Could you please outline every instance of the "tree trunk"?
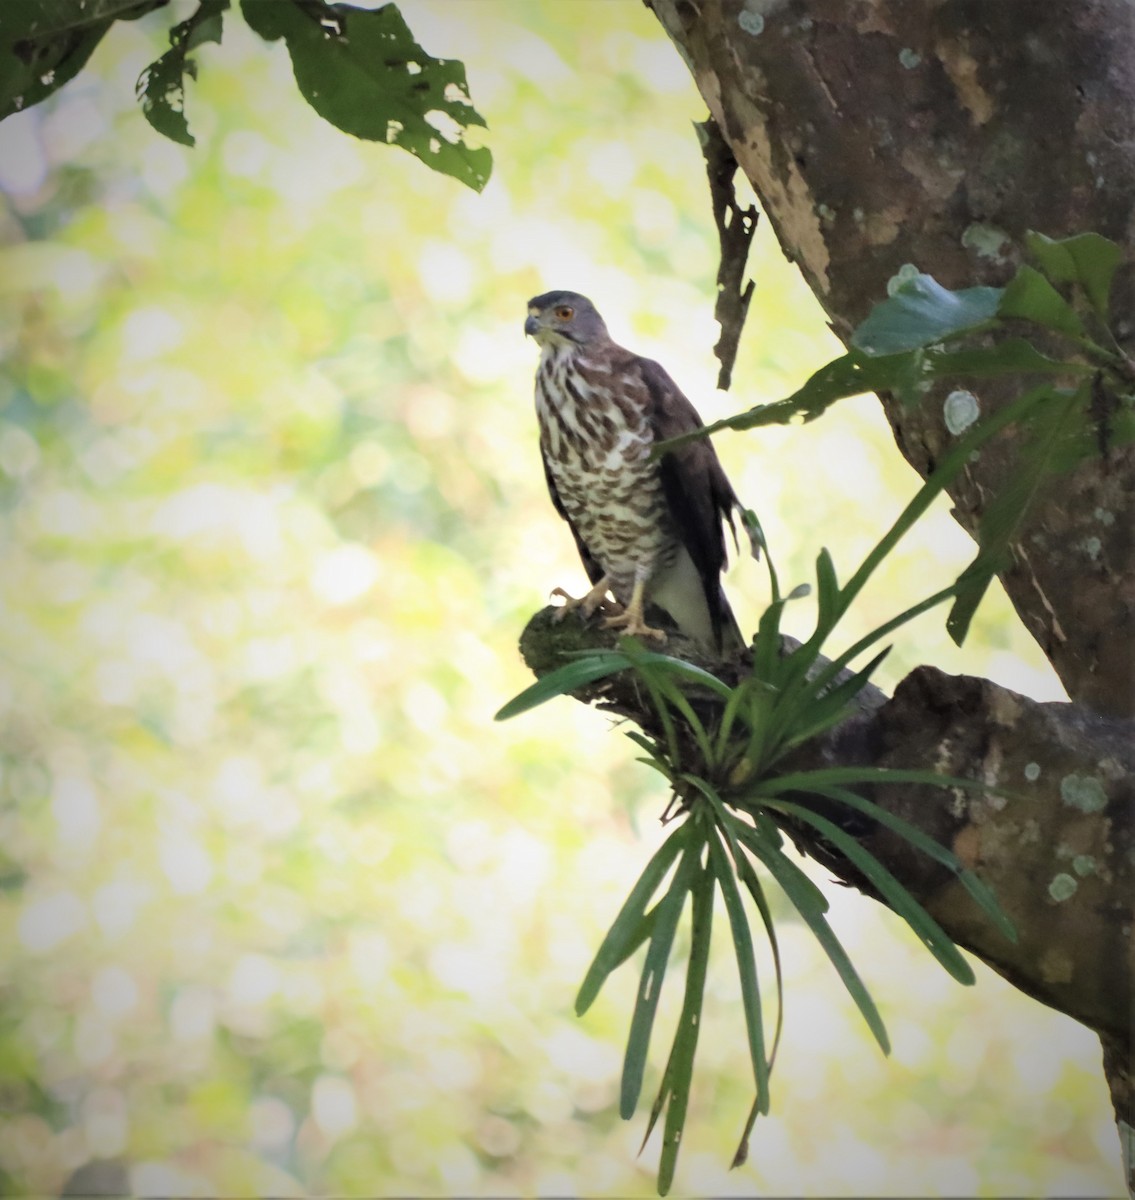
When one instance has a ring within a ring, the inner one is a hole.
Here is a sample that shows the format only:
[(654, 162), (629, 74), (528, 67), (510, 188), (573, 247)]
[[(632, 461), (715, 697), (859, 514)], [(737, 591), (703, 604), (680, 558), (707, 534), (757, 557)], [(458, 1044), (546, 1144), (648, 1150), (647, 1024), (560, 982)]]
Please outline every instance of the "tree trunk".
[[(798, 264), (838, 333), (845, 340), (908, 262), (950, 287), (1005, 283), (1017, 267), (1026, 230), (1057, 237), (1095, 229), (1129, 251), (1113, 287), (1114, 330), (1129, 354), (1135, 336), (1135, 6), (1125, 0), (716, 0), (646, 0), (679, 50), (789, 257)], [(1131, 1083), (1132, 945), (1132, 732), (1135, 605), (1130, 538), (1135, 524), (1134, 447), (1108, 444), (1106, 411), (1097, 414), (1100, 450), (1037, 497), (1002, 579), (1020, 617), (1053, 663), (1073, 703), (1041, 705), (989, 683), (922, 668), (810, 753), (824, 761), (927, 766), (1017, 789), (1023, 800), (1008, 802), (915, 789), (883, 788), (876, 799), (949, 845), (994, 888), (1022, 935), (1016, 948), (999, 939), (953, 882), (878, 830), (864, 839), (954, 937), (1023, 990), (1099, 1031), (1122, 1140), (1130, 1148), (1135, 1105)], [(881, 396), (900, 450), (925, 477), (951, 440), (942, 415), (943, 389), (912, 409)], [(1024, 435), (1012, 428), (986, 448), (951, 490), (957, 520), (972, 533), (987, 499), (1011, 473)], [(568, 624), (544, 629), (538, 616), (526, 635), (526, 657), (538, 672), (548, 665), (539, 646), (562, 644)], [(851, 865), (802, 833), (801, 844), (849, 882), (864, 887)], [(1014, 398), (1013, 381), (982, 386), (978, 402), (988, 414)], [(647, 725), (651, 715), (605, 685), (604, 700)]]
[[(1031, 229), (1056, 238), (1092, 229), (1135, 249), (1135, 6), (1128, 0), (853, 0), (648, 0), (685, 59), (713, 116), (751, 182), (787, 256), (797, 263), (843, 339), (886, 294), (886, 281), (908, 262), (950, 287), (1005, 283), (1019, 263), (1022, 236)], [(1082, 464), (1036, 503), (1002, 580), (1017, 611), (1052, 663), (1072, 699), (1102, 713), (1130, 715), (1135, 707), (1131, 646), (1135, 636), (1135, 592), (1130, 579), (1134, 449), (1129, 445)], [(935, 395), (913, 409), (882, 397), (899, 448), (922, 476), (931, 471), (950, 438)], [(1019, 432), (991, 444), (951, 491), (960, 523), (973, 532), (985, 501), (1012, 469)], [(1130, 258), (1114, 283), (1113, 299), (1121, 341), (1135, 342), (1135, 279)], [(981, 408), (992, 412), (1011, 399), (1011, 384), (981, 388)]]

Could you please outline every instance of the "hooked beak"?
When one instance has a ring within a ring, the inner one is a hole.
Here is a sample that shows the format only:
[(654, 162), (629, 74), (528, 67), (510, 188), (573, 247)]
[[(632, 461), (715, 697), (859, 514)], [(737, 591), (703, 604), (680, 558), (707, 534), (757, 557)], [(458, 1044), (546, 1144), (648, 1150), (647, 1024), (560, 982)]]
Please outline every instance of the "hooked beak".
[(539, 320), (535, 315), (529, 315), (525, 321), (524, 330), (525, 334), (531, 336), (535, 336), (541, 328)]

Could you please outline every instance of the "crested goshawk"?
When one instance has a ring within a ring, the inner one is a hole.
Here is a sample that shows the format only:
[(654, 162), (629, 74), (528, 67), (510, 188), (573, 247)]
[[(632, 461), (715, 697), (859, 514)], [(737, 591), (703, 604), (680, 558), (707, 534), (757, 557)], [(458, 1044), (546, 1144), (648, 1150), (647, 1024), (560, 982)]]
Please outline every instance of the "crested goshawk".
[[(524, 330), (542, 347), (535, 387), (535, 401), (546, 480), (556, 509), (569, 524), (593, 588), (579, 600), (558, 589), (553, 593), (566, 599), (561, 615), (578, 607), (585, 616), (614, 609), (604, 625), (665, 641), (665, 632), (647, 625), (644, 614), (647, 603), (663, 608), (680, 630), (708, 652), (730, 655), (746, 644), (719, 581), (726, 559), (724, 524), (728, 523), (736, 541), (732, 513), (741, 506), (708, 439), (690, 441), (653, 460), (654, 445), (703, 426), (692, 404), (658, 363), (634, 354), (613, 342), (601, 317), (587, 297), (568, 291), (552, 291), (531, 299)], [(605, 600), (612, 592), (616, 606)]]

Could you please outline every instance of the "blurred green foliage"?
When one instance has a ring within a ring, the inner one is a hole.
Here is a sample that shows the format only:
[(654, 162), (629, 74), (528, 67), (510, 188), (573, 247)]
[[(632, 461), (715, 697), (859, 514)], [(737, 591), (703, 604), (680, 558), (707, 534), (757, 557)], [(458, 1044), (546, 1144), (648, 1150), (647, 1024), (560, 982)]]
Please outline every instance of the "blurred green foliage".
[[(566, 700), (500, 728), (491, 714), (527, 682), (514, 639), (551, 587), (583, 582), (568, 534), (545, 497), (529, 400), (535, 354), (520, 332), (528, 296), (555, 286), (591, 294), (620, 340), (663, 361), (709, 420), (788, 393), (838, 350), (809, 294), (761, 227), (753, 264), (758, 286), (730, 397), (712, 393), (714, 236), (692, 122), (705, 114), (679, 58), (635, 0), (579, 0), (569, 5), (419, 0), (403, 12), (429, 54), (463, 59), (494, 152), (495, 175), (480, 197), (404, 157), (335, 132), (298, 100), (287, 55), (238, 27), (197, 50), (193, 151), (160, 138), (137, 116), (133, 81), (163, 48), (170, 15), (117, 27), (63, 93), (0, 124), (0, 659), (0, 926), (4, 949), (0, 1177), (9, 1193), (54, 1192), (88, 1159), (122, 1159), (134, 1192), (198, 1194), (650, 1194), (658, 1145), (635, 1158), (643, 1127), (617, 1118), (617, 1076), (633, 982), (616, 977), (583, 1021), (570, 1008), (588, 960), (659, 835), (664, 789), (602, 717)], [(889, 916), (862, 898), (831, 888), (832, 922), (884, 1010), (895, 1053), (882, 1060), (806, 934), (782, 939), (788, 1001), (777, 1106), (758, 1125), (748, 1166), (725, 1173), (739, 1130), (714, 1116), (749, 1105), (736, 982), (728, 959), (710, 962), (700, 1060), (676, 1192), (1107, 1194), (1121, 1185), (1095, 1039), (981, 971), (977, 990), (958, 990)], [(739, 495), (759, 512), (788, 586), (807, 577), (820, 544), (842, 565), (859, 560), (916, 488), (870, 398), (811, 424), (718, 439)], [(953, 648), (935, 615), (915, 624), (888, 661), (884, 685), (920, 661), (983, 674), (1042, 698), (1060, 693), (1000, 594), (981, 609), (964, 652)], [(881, 572), (847, 633), (850, 639), (957, 574), (972, 549), (942, 509)], [(768, 600), (756, 565), (744, 563), (726, 581), (745, 626)], [(677, 998), (663, 995), (659, 1025), (673, 1027)]]

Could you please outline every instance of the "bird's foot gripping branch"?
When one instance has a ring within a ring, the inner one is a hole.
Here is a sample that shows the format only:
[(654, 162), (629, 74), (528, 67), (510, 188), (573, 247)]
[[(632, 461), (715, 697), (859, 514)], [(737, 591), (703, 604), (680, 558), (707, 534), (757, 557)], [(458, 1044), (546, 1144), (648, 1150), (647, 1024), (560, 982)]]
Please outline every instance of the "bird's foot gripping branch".
[[(869, 681), (887, 652), (877, 645), (907, 621), (951, 599), (950, 630), (960, 642), (1036, 491), (1072, 457), (1106, 451), (1092, 407), (1092, 391), (1108, 391), (1108, 440), (1131, 437), (1131, 364), (1094, 336), (1053, 283), (1071, 284), (1090, 301), (1097, 329), (1106, 330), (1106, 283), (1115, 264), (1106, 242), (1088, 236), (1066, 243), (1034, 241), (1044, 273), (1025, 267), (1007, 288), (948, 293), (926, 276), (911, 274), (857, 332), (855, 348), (789, 399), (723, 423), (743, 427), (817, 414), (836, 399), (871, 388), (903, 389), (916, 402), (931, 376), (1014, 372), (1082, 380), (1071, 390), (1045, 381), (981, 422), (960, 424), (954, 445), (891, 528), (844, 585), (826, 549), (816, 558), (817, 626), (803, 644), (781, 637), (784, 607), (807, 588), (783, 593), (765, 545), (772, 597), (746, 656), (706, 667), (571, 620), (554, 626), (548, 609), (530, 622), (521, 649), (540, 679), (497, 714), (504, 719), (568, 692), (629, 717), (640, 727), (628, 733), (670, 785), (672, 830), (631, 891), (583, 982), (575, 1007), (583, 1013), (613, 970), (646, 946), (623, 1068), (619, 1111), (630, 1118), (638, 1101), (660, 990), (687, 901), (692, 929), (680, 1019), (646, 1132), (664, 1120), (658, 1189), (665, 1194), (672, 1181), (688, 1105), (717, 894), (737, 961), (756, 1098), (735, 1159), (742, 1162), (756, 1116), (770, 1109), (770, 1078), (784, 1012), (777, 933), (767, 895), (775, 882), (816, 937), (884, 1052), (889, 1043), (878, 1009), (826, 919), (827, 901), (786, 850), (785, 835), (839, 876), (892, 908), (956, 980), (974, 980), (960, 942), (1022, 989), (1095, 1028), (1112, 1049), (1124, 1042), (1130, 982), (1117, 892), (1130, 883), (1132, 822), (1124, 819), (1122, 783), (1135, 765), (1128, 725), (1086, 714), (1072, 705), (1041, 705), (980, 680), (952, 679), (928, 667), (912, 673), (888, 702)], [(829, 648), (838, 623), (882, 561), (981, 447), (1013, 425), (1028, 432), (1018, 472), (990, 504), (977, 559), (957, 580), (834, 655)], [(970, 333), (987, 334), (1008, 317), (1068, 336), (1081, 352), (1076, 360), (1056, 361), (1017, 336), (968, 350), (949, 345)], [(774, 1021), (758, 983), (751, 916), (770, 946), (777, 998)], [(1052, 861), (1060, 844), (1091, 845), (1076, 860), (1091, 871)], [(1115, 767), (1105, 779), (1090, 770), (1104, 760)]]

